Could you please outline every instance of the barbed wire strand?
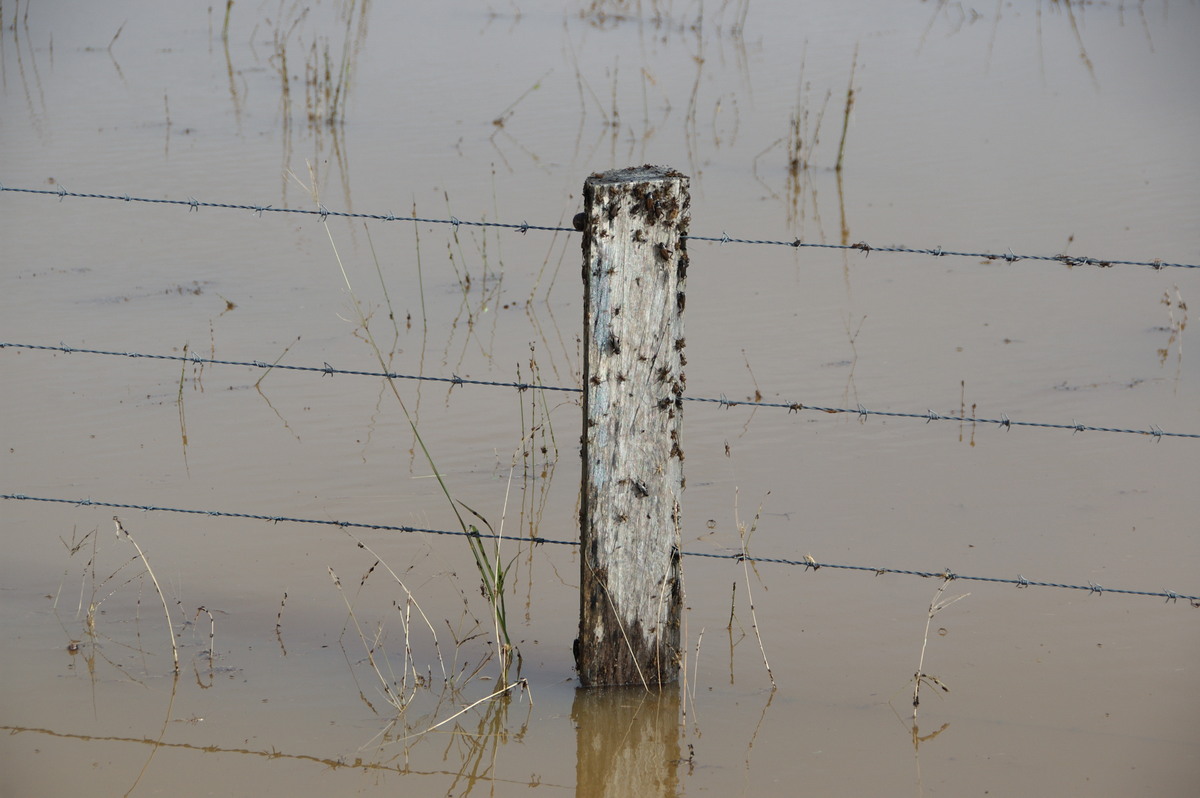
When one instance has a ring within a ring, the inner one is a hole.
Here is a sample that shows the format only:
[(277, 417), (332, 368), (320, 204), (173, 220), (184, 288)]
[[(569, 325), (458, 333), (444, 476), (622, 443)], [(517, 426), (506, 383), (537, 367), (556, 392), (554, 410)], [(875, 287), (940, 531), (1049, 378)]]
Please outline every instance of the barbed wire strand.
[[(56, 196), (61, 200), (67, 198), (97, 199), (135, 203), (186, 206), (190, 211), (208, 208), (250, 211), (261, 217), (265, 213), (286, 213), (319, 216), (322, 221), (330, 217), (383, 221), (451, 225), (457, 229), (461, 225), (515, 230), (524, 234), (531, 230), (554, 232), (576, 232), (574, 228), (554, 226), (465, 220), (452, 216), (448, 218), (432, 218), (376, 213), (333, 211), (320, 204), (317, 209), (283, 208), (250, 203), (206, 202), (190, 197), (186, 200), (137, 197), (128, 194), (90, 193), (68, 191), (60, 185), (57, 189), (34, 189), (0, 185), (0, 192)], [(1089, 265), (1104, 268), (1116, 266), (1142, 266), (1158, 270), (1166, 268), (1200, 269), (1200, 264), (1166, 262), (1159, 259), (1137, 260), (1104, 259), (1087, 256), (1014, 254), (1011, 250), (1006, 253), (975, 252), (946, 250), (942, 248), (916, 248), (900, 246), (874, 246), (863, 241), (853, 244), (834, 244), (805, 242), (801, 239), (754, 239), (733, 237), (723, 233), (719, 236), (685, 235), (686, 240), (723, 244), (760, 245), (858, 251), (868, 255), (872, 252), (914, 254), (938, 257), (962, 257), (1013, 263), (1023, 260), (1061, 263), (1069, 267)]]
[(206, 202), (190, 197), (186, 200), (136, 197), (128, 195), (70, 192), (60, 187), (56, 190), (19, 188), (10, 187), (0, 184), (0, 192), (14, 192), (57, 196), (61, 198), (76, 198), (112, 200), (134, 203), (186, 206), (191, 210), (197, 211), (201, 208), (212, 208), (251, 211), (261, 217), (265, 213), (311, 215), (320, 217), (322, 221), (330, 217), (373, 220), (391, 222), (412, 222), (432, 224), (448, 224), (457, 227), (461, 225), (513, 229), (523, 233), (531, 230), (555, 232), (575, 232), (574, 228), (481, 221), (461, 220), (453, 216), (448, 219), (407, 216), (391, 214), (333, 211), (320, 204), (317, 209), (277, 208), (272, 206), (247, 203)]
[[(810, 557), (799, 560), (732, 553), (682, 551), (682, 556), (801, 567), (814, 572), (822, 568), (873, 573), (877, 575), (893, 574), (929, 578), (1014, 585), (1019, 588), (1042, 587), (1074, 590), (1099, 595), (1106, 593), (1162, 598), (1173, 603), (1182, 600), (1200, 608), (1200, 595), (1183, 594), (1171, 590), (1151, 591), (1104, 587), (1093, 582), (1086, 585), (1030, 580), (1021, 575), (1016, 578), (974, 576), (956, 573), (950, 569), (929, 571), (820, 562)], [(0, 499), (73, 505), (77, 507), (99, 507), (147, 512), (161, 512), (286, 523), (306, 524), (383, 531), (468, 537), (479, 536), (479, 532), (444, 530), (403, 525), (376, 524), (328, 519), (313, 519), (254, 513), (191, 509), (86, 499), (71, 499), (29, 496), (24, 494), (0, 494)], [(533, 545), (557, 545), (578, 547), (578, 541), (553, 539), (534, 536), (519, 538), (521, 542)]]
[(1006, 253), (972, 252), (949, 250), (942, 248), (916, 248), (900, 246), (874, 246), (862, 241), (849, 245), (805, 242), (801, 239), (785, 240), (751, 239), (732, 238), (724, 234), (720, 237), (685, 235), (689, 241), (703, 241), (723, 244), (730, 243), (779, 246), (798, 248), (817, 248), (860, 251), (867, 255), (873, 252), (916, 254), (937, 257), (964, 257), (982, 260), (1015, 263), (1023, 260), (1059, 262), (1070, 267), (1087, 265), (1105, 268), (1116, 266), (1145, 266), (1157, 270), (1169, 268), (1200, 269), (1200, 264), (1170, 263), (1160, 259), (1136, 261), (1132, 260), (1102, 259), (1088, 256), (1016, 254), (1010, 251)]
[[(870, 416), (921, 420), (927, 423), (938, 421), (994, 426), (1004, 429), (1019, 427), (1064, 430), (1073, 432), (1095, 432), (1140, 435), (1156, 440), (1167, 438), (1200, 439), (1200, 433), (1168, 432), (1155, 425), (1147, 429), (1090, 426), (1074, 421), (1070, 424), (1012, 420), (1005, 413), (999, 418), (983, 418), (963, 415), (939, 414), (929, 410), (923, 413), (895, 411), (871, 410), (860, 404), (854, 409), (806, 404), (799, 402), (771, 402), (759, 400), (730, 400), (726, 398), (683, 396), (684, 401), (719, 405), (727, 409), (739, 406), (786, 410), (790, 412), (810, 411), (831, 414), (852, 414), (864, 421)], [(214, 365), (237, 366), (267, 370), (278, 369), (321, 374), (325, 376), (344, 375), (468, 385), (511, 388), (518, 390), (540, 390), (581, 394), (581, 388), (528, 383), (470, 379), (457, 376), (439, 377), (364, 370), (338, 369), (327, 363), (320, 367), (282, 364), (270, 364), (263, 361), (245, 361), (204, 358), (195, 353), (187, 355), (170, 355), (112, 351), (56, 345), (40, 345), (0, 341), (0, 349), (8, 348), (140, 359), (190, 362), (196, 365)]]

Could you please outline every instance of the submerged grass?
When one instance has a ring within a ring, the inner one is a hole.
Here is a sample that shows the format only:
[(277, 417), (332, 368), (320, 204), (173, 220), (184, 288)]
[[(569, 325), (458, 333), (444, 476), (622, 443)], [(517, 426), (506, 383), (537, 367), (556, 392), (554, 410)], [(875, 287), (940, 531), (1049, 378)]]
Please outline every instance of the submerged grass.
[(749, 542), (751, 537), (756, 529), (762, 513), (762, 505), (760, 504), (749, 526), (740, 521), (737, 515), (737, 505), (735, 497), (735, 521), (739, 536), (741, 548), (741, 561), (743, 565), (747, 596), (751, 617), (751, 622), (769, 680), (773, 692), (777, 687), (773, 673), (766, 654), (755, 609), (749, 573), (750, 565)]
[[(508, 614), (505, 599), (506, 580), (515, 558), (503, 565), (500, 549), (503, 519), (500, 532), (496, 532), (484, 516), (454, 498), (421, 433), (415, 417), (394, 381), (389, 378), (387, 383), (401, 410), (419, 448), (469, 545), (482, 585), (482, 594), (489, 604), (500, 665), (502, 680), (507, 681), (509, 668), (514, 659), (519, 663), (520, 656), (511, 640), (508, 627)], [(390, 359), (379, 344), (371, 328), (369, 317), (355, 292), (327, 221), (324, 226), (362, 336), (373, 352), (382, 371), (389, 372)], [(478, 527), (465, 519), (460, 507), (479, 520), (488, 530), (493, 540), (489, 550)], [(310, 171), (311, 185), (306, 186), (319, 206), (315, 178)], [(385, 291), (389, 314), (397, 331), (394, 309)], [(464, 293), (469, 289), (470, 277), (460, 276)], [(376, 258), (376, 268), (382, 281), (382, 272)]]
[[(502, 538), (503, 517), (501, 523), (501, 532), (497, 533), (482, 515), (460, 501), (460, 505), (484, 524), (492, 537), (491, 551), (485, 546), (479, 529), (473, 524), (469, 525), (468, 539), (476, 567), (481, 577), (483, 593), (492, 609), (492, 617), (500, 661), (501, 673), (507, 678), (508, 668), (515, 654), (519, 663), (520, 654), (511, 643), (508, 627), (508, 616), (506, 604), (505, 583), (516, 557), (511, 558), (506, 565), (501, 565), (500, 543)], [(511, 488), (511, 469), (508, 483)], [(504, 508), (507, 509), (507, 490)]]
[[(72, 654), (84, 653), (90, 670), (94, 670), (102, 633), (98, 626), (98, 618), (105, 613), (104, 605), (128, 587), (148, 578), (162, 606), (172, 655), (173, 673), (177, 675), (180, 671), (179, 652), (176, 636), (176, 628), (166, 596), (145, 552), (118, 516), (112, 516), (118, 539), (133, 544), (135, 555), (114, 568), (107, 576), (101, 577), (97, 573), (101, 557), (98, 532), (94, 529), (79, 539), (74, 533), (70, 543), (59, 538), (72, 558), (90, 544), (90, 555), (85, 565), (76, 612), (83, 616), (83, 635), (69, 640), (67, 650)], [(140, 617), (136, 617), (138, 628), (136, 644), (118, 643), (130, 648), (145, 658), (148, 652), (141, 645)], [(136, 561), (141, 563), (142, 571), (130, 573), (127, 568)], [(53, 607), (57, 610), (61, 587), (54, 598)], [(121, 664), (113, 663), (129, 679), (128, 672)], [(141, 599), (140, 592), (135, 602), (140, 609)], [(85, 603), (85, 594), (90, 583), (91, 589)], [(215, 622), (209, 638), (215, 637)]]
[[(404, 640), (404, 656), (399, 680), (385, 658), (381, 659), (375, 655), (382, 649), (383, 629), (381, 625), (369, 636), (360, 623), (354, 608), (354, 604), (346, 594), (340, 579), (332, 568), (328, 569), (329, 575), (346, 605), (349, 618), (363, 644), (368, 662), (378, 680), (386, 701), (398, 711), (404, 711), (418, 688), (429, 682), (421, 675), (413, 657), (411, 642), (412, 611), (414, 607), (431, 634), (444, 682), (449, 680), (435, 628), (407, 586), (394, 570), (363, 542), (347, 531), (358, 547), (375, 557), (375, 561), (360, 580), (359, 587), (360, 591), (377, 566), (382, 566), (405, 593), (406, 599), (403, 605), (397, 605), (400, 615)], [(383, 669), (389, 670), (389, 676), (384, 676)]]
[(858, 50), (857, 45), (852, 61), (845, 105), (844, 109), (842, 134), (840, 139), (835, 171), (840, 173), (843, 167), (846, 141), (850, 119), (855, 99), (854, 76), (856, 71)]
[(1176, 347), (1176, 361), (1177, 365), (1175, 383), (1178, 388), (1182, 367), (1182, 359), (1183, 333), (1186, 328), (1188, 320), (1188, 307), (1177, 285), (1173, 289), (1174, 297), (1171, 292), (1164, 292), (1160, 302), (1166, 309), (1168, 324), (1162, 329), (1170, 335), (1165, 345), (1157, 350), (1160, 366), (1164, 366), (1171, 353), (1172, 346)]
[[(136, 552), (152, 582), (163, 608), (169, 634), (175, 674), (179, 672), (179, 658), (178, 649), (175, 639), (174, 629), (166, 599), (159, 583), (143, 551), (118, 517), (113, 515), (113, 520), (119, 537), (129, 541), (134, 547)], [(91, 618), (88, 623), (92, 623)]]
[[(305, 112), (308, 123), (313, 127), (338, 125), (345, 121), (348, 99), (358, 55), (366, 36), (368, 3), (364, 0), (349, 0), (338, 12), (345, 25), (340, 50), (335, 51), (325, 37), (315, 37), (306, 45), (301, 41), (298, 46), (304, 53)], [(277, 20), (273, 34), (271, 62), (280, 80), (281, 98), (285, 127), (291, 110), (292, 84), (293, 76), (289, 66), (289, 53), (295, 53), (292, 43), (293, 36), (308, 17), (312, 8), (294, 6)], [(222, 37), (226, 42), (233, 6), (231, 1), (226, 8)]]
[(949, 693), (949, 687), (937, 677), (924, 671), (925, 656), (928, 644), (930, 627), (933, 619), (939, 612), (954, 603), (970, 595), (969, 593), (959, 595), (949, 599), (941, 600), (941, 596), (950, 582), (951, 578), (946, 578), (939, 587), (930, 603), (928, 610), (924, 636), (917, 669), (913, 677), (913, 695), (912, 704), (913, 708), (912, 719), (916, 720), (920, 703), (920, 690), (923, 683), (939, 688), (943, 692)]
[[(504, 647), (511, 648), (506, 622), (506, 613), (503, 603), (503, 582), (507, 569), (489, 561), (481, 542), (478, 528), (466, 522), (459, 510), (459, 503), (453, 497), (441, 471), (438, 467), (416, 423), (394, 381), (389, 378), (388, 382), (420, 449), (430, 467), (440, 489), (450, 506), (461, 530), (467, 534), (484, 586), (484, 592), (493, 610), (499, 636)], [(338, 265), (358, 318), (358, 322), (382, 369), (387, 372), (388, 362), (371, 331), (369, 322), (354, 291), (327, 222), (325, 226)], [(470, 512), (483, 520), (478, 514), (463, 505)]]

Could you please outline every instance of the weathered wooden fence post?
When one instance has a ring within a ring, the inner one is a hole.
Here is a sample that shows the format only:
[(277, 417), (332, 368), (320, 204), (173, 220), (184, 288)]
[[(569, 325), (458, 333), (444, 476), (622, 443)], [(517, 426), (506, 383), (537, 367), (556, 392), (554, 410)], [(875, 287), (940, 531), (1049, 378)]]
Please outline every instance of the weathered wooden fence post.
[(680, 558), (680, 502), (683, 480), (680, 434), (685, 357), (682, 317), (687, 259), (685, 238), (690, 220), (688, 178), (669, 168), (645, 166), (591, 175), (584, 185), (584, 210), (575, 223), (583, 232), (583, 277), (585, 285), (581, 526), (581, 581), (580, 632), (575, 644), (576, 665), (582, 686), (638, 684), (648, 687), (676, 682), (679, 667), (682, 590)]

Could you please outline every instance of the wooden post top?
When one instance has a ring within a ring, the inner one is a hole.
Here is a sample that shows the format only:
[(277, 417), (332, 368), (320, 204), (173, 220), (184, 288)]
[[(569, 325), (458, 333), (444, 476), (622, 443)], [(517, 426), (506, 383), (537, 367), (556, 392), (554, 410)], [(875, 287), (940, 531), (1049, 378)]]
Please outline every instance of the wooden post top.
[(629, 167), (594, 173), (588, 179), (588, 183), (611, 183), (642, 182), (650, 180), (680, 178), (687, 179), (685, 175), (670, 167), (647, 164), (639, 167)]

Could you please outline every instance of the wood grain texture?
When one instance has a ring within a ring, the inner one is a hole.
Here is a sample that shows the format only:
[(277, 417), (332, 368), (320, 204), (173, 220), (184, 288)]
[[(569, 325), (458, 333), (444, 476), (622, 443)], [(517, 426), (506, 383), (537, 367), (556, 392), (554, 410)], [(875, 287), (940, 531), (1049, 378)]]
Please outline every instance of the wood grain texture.
[(575, 648), (577, 669), (583, 686), (638, 684), (645, 686), (675, 682), (678, 673), (682, 592), (679, 556), (683, 450), (681, 444), (682, 400), (685, 385), (683, 321), (687, 259), (685, 236), (690, 219), (687, 177), (671, 169), (646, 166), (592, 175), (584, 185), (583, 275), (585, 288), (584, 355), (584, 422), (582, 450), (580, 634)]

